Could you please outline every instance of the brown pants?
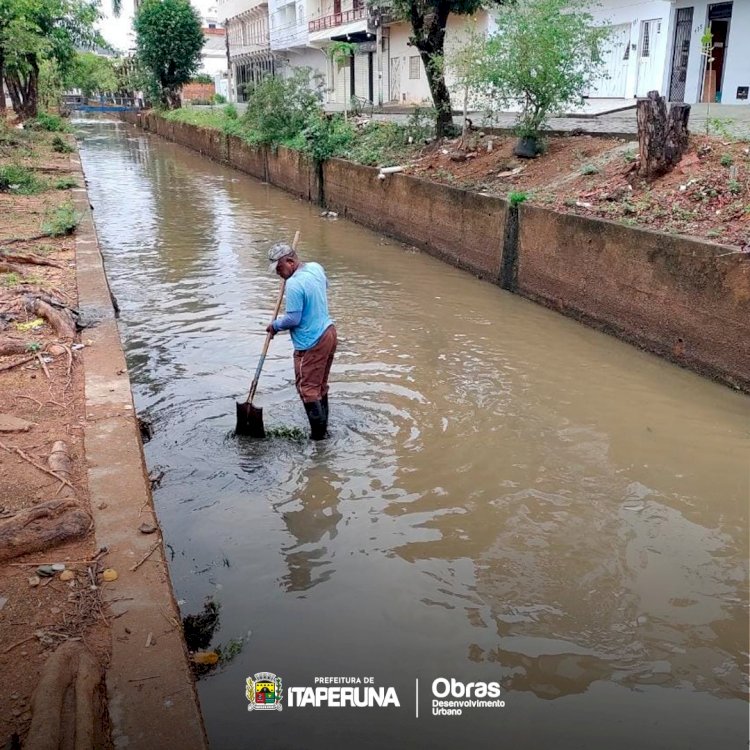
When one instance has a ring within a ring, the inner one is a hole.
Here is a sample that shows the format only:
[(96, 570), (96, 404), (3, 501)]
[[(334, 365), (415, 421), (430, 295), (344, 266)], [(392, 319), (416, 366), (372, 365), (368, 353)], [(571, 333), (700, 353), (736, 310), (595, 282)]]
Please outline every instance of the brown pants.
[(294, 351), (295, 382), (297, 390), (303, 402), (308, 403), (319, 401), (328, 394), (328, 379), (337, 345), (337, 335), (335, 327), (331, 324), (312, 348), (302, 351)]

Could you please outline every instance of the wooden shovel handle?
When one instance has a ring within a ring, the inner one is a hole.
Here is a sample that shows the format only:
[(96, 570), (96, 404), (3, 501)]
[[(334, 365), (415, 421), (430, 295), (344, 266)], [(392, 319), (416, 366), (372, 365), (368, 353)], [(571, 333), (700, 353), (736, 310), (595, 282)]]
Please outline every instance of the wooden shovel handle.
[[(261, 355), (246, 403), (251, 404), (258, 386), (259, 379), (272, 337), (271, 333), (267, 333)], [(282, 279), (276, 304), (271, 322), (277, 318), (280, 310), (284, 295), (286, 280)], [(301, 232), (296, 231), (291, 248), (296, 251)]]

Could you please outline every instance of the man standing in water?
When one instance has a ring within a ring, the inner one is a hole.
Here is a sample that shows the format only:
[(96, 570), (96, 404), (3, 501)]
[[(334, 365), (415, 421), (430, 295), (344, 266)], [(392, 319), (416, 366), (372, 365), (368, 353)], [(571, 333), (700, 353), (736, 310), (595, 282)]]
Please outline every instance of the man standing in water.
[(289, 330), (294, 348), (294, 364), (296, 387), (305, 408), (311, 427), (311, 439), (318, 440), (325, 439), (329, 412), (328, 391), (328, 379), (337, 344), (337, 332), (328, 311), (327, 292), (328, 283), (323, 267), (315, 262), (301, 262), (294, 249), (286, 243), (275, 243), (268, 252), (269, 272), (274, 271), (286, 281), (286, 313), (272, 322), (266, 329), (273, 336), (281, 330)]

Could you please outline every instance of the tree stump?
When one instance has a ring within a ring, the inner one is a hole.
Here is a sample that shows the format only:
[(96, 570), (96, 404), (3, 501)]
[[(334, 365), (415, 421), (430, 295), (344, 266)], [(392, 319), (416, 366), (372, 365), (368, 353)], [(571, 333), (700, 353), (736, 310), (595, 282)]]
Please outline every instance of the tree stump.
[(691, 106), (686, 104), (673, 104), (668, 113), (666, 99), (656, 91), (650, 91), (645, 99), (639, 100), (637, 104), (637, 119), (640, 153), (639, 175), (648, 180), (652, 180), (670, 171), (680, 160), (688, 145), (689, 136), (688, 123)]

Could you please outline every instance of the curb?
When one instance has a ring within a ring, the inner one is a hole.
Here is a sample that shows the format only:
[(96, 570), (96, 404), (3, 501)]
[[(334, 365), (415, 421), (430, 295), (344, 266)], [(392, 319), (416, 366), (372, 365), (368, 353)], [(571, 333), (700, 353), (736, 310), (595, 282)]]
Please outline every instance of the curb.
[[(82, 350), (85, 382), (85, 408), (84, 439), (89, 494), (97, 547), (107, 547), (107, 566), (118, 570), (118, 581), (104, 585), (102, 594), (110, 612), (111, 658), (107, 668), (106, 681), (109, 716), (114, 748), (205, 749), (208, 744), (165, 557), (161, 534), (144, 535), (137, 528), (146, 520), (158, 527), (148, 480), (128, 373), (86, 187), (73, 189), (73, 204), (81, 219), (75, 237), (79, 309), (97, 323), (83, 334), (93, 343)], [(86, 184), (79, 156), (73, 155), (71, 167)], [(135, 572), (132, 568), (148, 555)]]

